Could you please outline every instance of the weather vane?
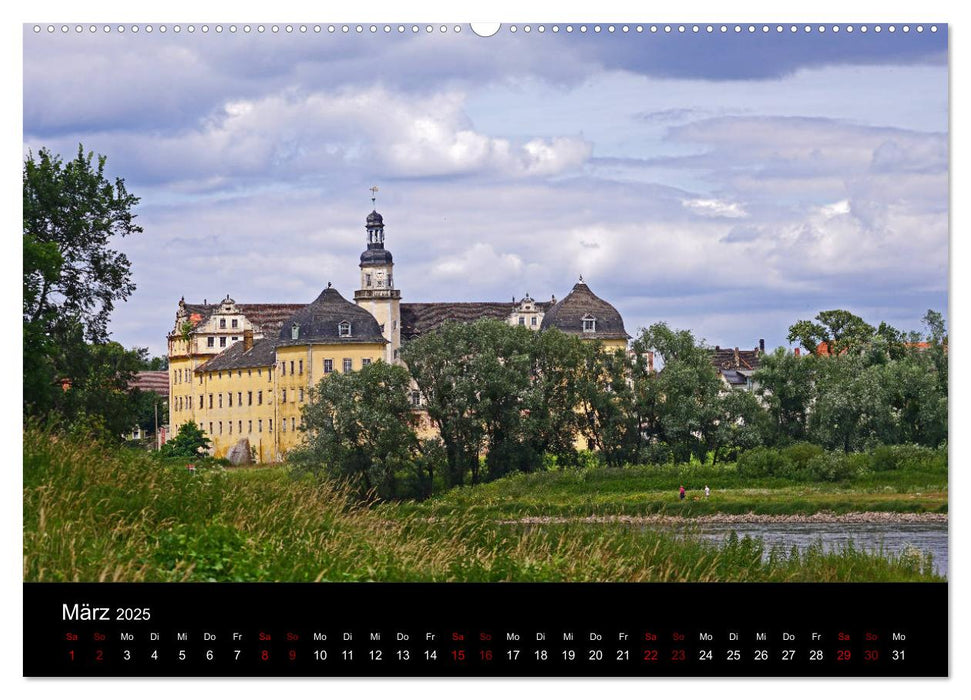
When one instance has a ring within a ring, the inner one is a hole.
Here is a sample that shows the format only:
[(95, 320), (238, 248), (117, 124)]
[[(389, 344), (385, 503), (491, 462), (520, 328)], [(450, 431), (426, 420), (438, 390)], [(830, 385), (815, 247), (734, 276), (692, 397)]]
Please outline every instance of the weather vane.
[(379, 190), (378, 186), (374, 185), (369, 188), (370, 192), (371, 190), (372, 196), (371, 195), (372, 206), (376, 205), (375, 204), (376, 194)]

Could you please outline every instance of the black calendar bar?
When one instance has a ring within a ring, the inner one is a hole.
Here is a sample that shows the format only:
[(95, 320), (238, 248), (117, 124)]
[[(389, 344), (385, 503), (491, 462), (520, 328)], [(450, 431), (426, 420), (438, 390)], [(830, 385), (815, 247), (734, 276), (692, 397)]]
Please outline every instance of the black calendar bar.
[(795, 676), (818, 677), (885, 676), (947, 676), (948, 584), (312, 584), (30, 584), (24, 584), (24, 676), (401, 676)]

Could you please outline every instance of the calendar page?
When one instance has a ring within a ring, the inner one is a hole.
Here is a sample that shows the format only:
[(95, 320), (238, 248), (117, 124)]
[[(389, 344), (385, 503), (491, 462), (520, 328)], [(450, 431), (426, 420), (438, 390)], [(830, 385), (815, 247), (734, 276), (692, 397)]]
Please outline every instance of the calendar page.
[(23, 25), (23, 513), (24, 676), (556, 677), (933, 677), (948, 676), (949, 220), (949, 32), (947, 23), (628, 23), (29, 22)]

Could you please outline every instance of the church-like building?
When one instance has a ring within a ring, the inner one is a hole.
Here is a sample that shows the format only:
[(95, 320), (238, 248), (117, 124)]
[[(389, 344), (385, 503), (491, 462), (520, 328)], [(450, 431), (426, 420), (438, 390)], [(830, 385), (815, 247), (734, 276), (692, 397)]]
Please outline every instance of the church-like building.
[[(301, 407), (309, 398), (309, 389), (331, 372), (352, 372), (372, 362), (400, 363), (401, 345), (450, 321), (467, 322), (490, 318), (540, 331), (551, 328), (602, 343), (607, 350), (626, 349), (629, 338), (620, 315), (613, 306), (596, 296), (581, 279), (563, 300), (535, 301), (528, 294), (518, 301), (401, 303), (401, 290), (395, 286), (393, 255), (386, 247), (383, 217), (375, 209), (366, 218), (367, 247), (360, 257), (360, 284), (351, 303), (329, 284), (311, 304), (242, 304), (228, 296), (219, 303), (192, 304), (179, 300), (174, 329), (168, 336), (169, 380), (169, 423), (173, 436), (185, 422), (194, 421), (211, 439), (215, 456), (222, 457), (248, 443), (257, 462), (279, 461), (300, 442)], [(418, 391), (411, 396), (417, 411), (422, 407)]]

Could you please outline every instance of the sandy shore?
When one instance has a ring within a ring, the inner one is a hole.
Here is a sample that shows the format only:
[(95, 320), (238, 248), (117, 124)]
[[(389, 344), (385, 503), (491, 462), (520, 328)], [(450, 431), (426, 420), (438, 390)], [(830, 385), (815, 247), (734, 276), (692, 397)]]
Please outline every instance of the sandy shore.
[(842, 514), (827, 512), (821, 512), (810, 515), (797, 514), (785, 515), (770, 515), (750, 513), (744, 514), (714, 514), (691, 517), (664, 515), (654, 515), (632, 516), (627, 515), (562, 517), (558, 516), (533, 516), (516, 519), (498, 521), (503, 524), (547, 524), (583, 522), (590, 523), (615, 523), (673, 525), (693, 523), (712, 523), (721, 524), (744, 523), (819, 523), (823, 524), (842, 523), (948, 523), (948, 514), (942, 513), (857, 512)]

